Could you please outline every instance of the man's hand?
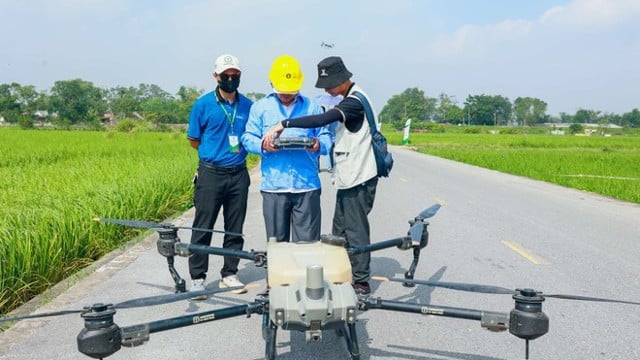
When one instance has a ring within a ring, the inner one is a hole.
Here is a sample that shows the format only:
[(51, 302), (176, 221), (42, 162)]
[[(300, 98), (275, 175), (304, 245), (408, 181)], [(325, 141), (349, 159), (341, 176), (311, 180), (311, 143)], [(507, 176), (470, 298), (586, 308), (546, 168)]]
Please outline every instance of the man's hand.
[(316, 152), (320, 150), (320, 144), (317, 138), (314, 138), (314, 144), (311, 146), (307, 147), (307, 150), (311, 152)]
[(262, 149), (268, 152), (275, 152), (281, 150), (275, 147), (274, 148), (274, 143), (272, 139), (271, 141), (266, 134), (262, 141)]
[[(265, 134), (264, 139), (265, 140), (272, 144), (274, 143), (275, 138), (279, 137), (282, 132), (284, 128), (281, 123), (279, 123), (273, 127)], [(264, 144), (264, 140), (263, 143)], [(263, 146), (264, 149), (264, 145)]]

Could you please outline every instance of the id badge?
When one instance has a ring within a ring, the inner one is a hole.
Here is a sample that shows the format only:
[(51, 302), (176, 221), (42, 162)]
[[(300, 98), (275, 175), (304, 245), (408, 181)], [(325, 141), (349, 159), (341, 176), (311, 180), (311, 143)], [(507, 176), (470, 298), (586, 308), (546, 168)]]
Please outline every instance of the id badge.
[(239, 153), (240, 151), (239, 144), (239, 140), (238, 136), (234, 135), (229, 135), (229, 145), (230, 143), (229, 151), (232, 153)]

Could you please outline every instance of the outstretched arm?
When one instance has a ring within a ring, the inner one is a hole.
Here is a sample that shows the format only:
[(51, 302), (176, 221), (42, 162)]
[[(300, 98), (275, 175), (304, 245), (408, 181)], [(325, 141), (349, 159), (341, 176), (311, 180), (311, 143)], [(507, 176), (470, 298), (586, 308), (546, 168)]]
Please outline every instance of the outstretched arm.
[(272, 142), (274, 138), (279, 136), (285, 128), (319, 128), (336, 121), (344, 121), (344, 115), (339, 109), (331, 109), (325, 113), (300, 117), (293, 119), (285, 119), (279, 124), (270, 129), (265, 136), (266, 139)]

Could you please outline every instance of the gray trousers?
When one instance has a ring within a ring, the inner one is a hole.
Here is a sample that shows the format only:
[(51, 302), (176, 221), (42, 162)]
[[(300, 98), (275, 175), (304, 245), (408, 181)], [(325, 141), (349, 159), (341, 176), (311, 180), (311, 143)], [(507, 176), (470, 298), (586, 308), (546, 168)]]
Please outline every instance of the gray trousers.
[[(348, 247), (353, 247), (370, 244), (370, 228), (368, 219), (368, 215), (372, 208), (374, 202), (378, 178), (375, 177), (362, 184), (349, 189), (342, 189), (338, 190), (334, 215), (332, 233), (337, 236), (341, 236), (346, 239)], [(370, 253), (364, 253), (350, 256), (350, 260), (352, 268), (353, 282), (365, 282), (369, 281), (371, 275), (370, 266)]]
[(299, 242), (316, 241), (320, 239), (321, 225), (321, 211), (320, 200), (321, 190), (317, 189), (312, 191), (297, 193), (274, 193), (261, 191), (263, 199), (263, 214), (265, 223), (267, 238), (274, 237), (277, 242)]

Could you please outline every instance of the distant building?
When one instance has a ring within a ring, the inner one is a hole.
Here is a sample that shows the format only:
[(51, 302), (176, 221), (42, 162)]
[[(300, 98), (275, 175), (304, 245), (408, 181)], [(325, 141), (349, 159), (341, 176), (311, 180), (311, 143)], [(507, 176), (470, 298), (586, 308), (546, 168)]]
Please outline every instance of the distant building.
[[(578, 123), (581, 125), (586, 128), (603, 128), (618, 129), (623, 128), (620, 126), (615, 124), (609, 123), (605, 124), (589, 123)], [(569, 123), (544, 123), (544, 126), (559, 128), (568, 128), (573, 124)]]
[(33, 115), (36, 120), (42, 121), (46, 119), (49, 115), (48, 111), (44, 110), (37, 110)]

